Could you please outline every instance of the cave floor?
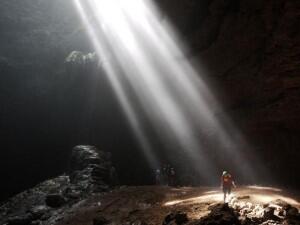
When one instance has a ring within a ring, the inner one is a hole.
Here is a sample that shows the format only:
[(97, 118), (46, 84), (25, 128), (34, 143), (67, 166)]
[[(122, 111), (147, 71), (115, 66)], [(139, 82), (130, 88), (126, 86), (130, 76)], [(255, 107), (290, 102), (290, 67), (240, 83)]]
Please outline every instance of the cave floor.
[[(69, 209), (62, 220), (56, 223), (56, 225), (65, 225), (69, 224), (76, 225), (92, 225), (95, 217), (102, 216), (116, 224), (120, 224), (133, 223), (138, 221), (142, 221), (149, 225), (153, 224), (161, 224), (165, 217), (172, 211), (180, 211), (186, 213), (190, 221), (196, 220), (206, 215), (210, 212), (209, 207), (214, 204), (222, 202), (223, 198), (222, 192), (219, 188), (205, 187), (180, 187), (152, 186), (130, 187), (124, 186), (110, 192), (101, 194), (96, 194), (87, 199), (80, 202)], [(284, 190), (269, 187), (251, 186), (244, 186), (233, 189), (233, 196), (240, 201), (250, 202), (253, 204), (264, 204), (275, 200), (280, 199), (300, 209), (300, 196)]]

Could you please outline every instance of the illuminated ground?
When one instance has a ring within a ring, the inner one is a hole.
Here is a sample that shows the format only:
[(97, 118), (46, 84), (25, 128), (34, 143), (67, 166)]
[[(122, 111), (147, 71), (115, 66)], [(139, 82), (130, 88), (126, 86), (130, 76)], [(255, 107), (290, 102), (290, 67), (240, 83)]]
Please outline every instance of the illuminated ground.
[[(172, 188), (168, 187), (150, 186), (145, 187), (123, 187), (115, 191), (97, 196), (93, 196), (88, 199), (76, 205), (66, 213), (67, 216), (56, 225), (63, 225), (67, 224), (78, 225), (92, 225), (92, 222), (95, 217), (101, 215), (117, 224), (124, 224), (127, 222), (133, 223), (137, 221), (143, 221), (148, 224), (161, 224), (166, 215), (173, 210), (179, 210), (186, 213), (190, 220), (198, 219), (203, 216), (209, 213), (208, 207), (222, 201), (222, 194), (218, 188), (209, 188), (199, 187), (195, 188), (189, 187)], [(259, 203), (263, 204), (274, 200), (281, 199), (300, 209), (300, 197), (289, 193), (287, 191), (275, 188), (249, 186), (236, 188), (233, 195), (241, 201), (247, 201), (255, 204)]]

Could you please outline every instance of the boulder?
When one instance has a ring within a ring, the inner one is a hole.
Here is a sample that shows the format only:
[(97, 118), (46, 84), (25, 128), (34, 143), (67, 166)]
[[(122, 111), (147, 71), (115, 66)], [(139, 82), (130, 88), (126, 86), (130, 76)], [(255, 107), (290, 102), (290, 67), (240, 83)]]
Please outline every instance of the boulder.
[(36, 220), (40, 219), (43, 215), (49, 211), (49, 208), (48, 207), (43, 205), (41, 205), (33, 207), (30, 211), (31, 214), (33, 219)]
[(94, 192), (100, 192), (108, 190), (109, 186), (114, 186), (115, 182), (112, 176), (112, 171), (114, 171), (113, 175), (115, 176), (115, 170), (111, 163), (110, 158), (111, 158), (110, 154), (99, 150), (93, 146), (85, 146), (81, 145), (73, 148), (70, 161), (70, 172), (69, 170), (70, 178), (70, 182), (77, 185), (80, 189), (87, 193)]
[(234, 211), (235, 210), (227, 205), (229, 204), (217, 204), (215, 205), (214, 205), (209, 208), (211, 211), (208, 215), (202, 218), (196, 222), (196, 225), (213, 225), (211, 224), (218, 225), (239, 225), (241, 224), (238, 218), (238, 214)]
[(62, 206), (66, 203), (66, 199), (60, 194), (50, 194), (48, 195), (47, 195), (45, 199), (45, 204), (46, 202), (47, 206), (49, 206), (53, 208), (57, 208)]
[(274, 214), (275, 212), (275, 208), (271, 207), (267, 207), (264, 209), (263, 218), (262, 217), (263, 221), (274, 220), (272, 221), (277, 221), (280, 219)]
[(101, 216), (99, 216), (93, 219), (93, 225), (104, 225), (109, 224), (109, 219), (108, 221), (105, 217)]
[(289, 207), (286, 211), (286, 218), (300, 218), (299, 210), (297, 208), (290, 206), (292, 207)]
[(183, 213), (179, 211), (175, 212), (173, 212), (167, 215), (164, 220), (163, 223), (163, 225), (168, 225), (175, 224), (179, 225), (184, 224), (188, 222), (188, 218), (186, 214), (187, 213)]

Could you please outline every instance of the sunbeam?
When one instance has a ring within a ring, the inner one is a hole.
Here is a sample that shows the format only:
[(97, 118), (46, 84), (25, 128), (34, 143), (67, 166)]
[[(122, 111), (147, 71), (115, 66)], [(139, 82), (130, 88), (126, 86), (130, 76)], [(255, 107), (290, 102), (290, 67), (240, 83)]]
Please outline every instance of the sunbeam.
[[(225, 114), (202, 75), (191, 64), (182, 51), (183, 47), (178, 41), (178, 37), (169, 24), (163, 25), (158, 16), (155, 5), (150, 1), (142, 0), (131, 0), (126, 2), (119, 0), (89, 0), (85, 1), (74, 0), (77, 9), (89, 34), (98, 55), (103, 59), (110, 56), (109, 60), (104, 64), (104, 69), (122, 107), (131, 127), (145, 154), (151, 167), (156, 168), (159, 164), (156, 154), (158, 150), (153, 147), (152, 140), (147, 133), (141, 117), (146, 116), (154, 131), (164, 147), (160, 151), (164, 150), (170, 161), (176, 161), (178, 165), (188, 162), (194, 169), (205, 183), (212, 183), (222, 167), (230, 165), (231, 169), (235, 167), (241, 177), (246, 177), (251, 182), (256, 179), (258, 167), (261, 173), (261, 165), (251, 165), (259, 160), (253, 155), (248, 161), (246, 156), (251, 155), (250, 148), (245, 140)], [(132, 99), (132, 93), (139, 106)], [(177, 162), (180, 155), (181, 162)], [(222, 113), (222, 118), (217, 116)]]

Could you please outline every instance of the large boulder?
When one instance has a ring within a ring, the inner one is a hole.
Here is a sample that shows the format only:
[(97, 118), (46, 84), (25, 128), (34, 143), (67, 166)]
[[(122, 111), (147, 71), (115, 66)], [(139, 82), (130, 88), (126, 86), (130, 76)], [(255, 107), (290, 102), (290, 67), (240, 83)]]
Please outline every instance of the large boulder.
[(102, 151), (98, 150), (95, 146), (86, 146), (80, 145), (82, 146), (77, 146), (73, 148), (70, 161), (70, 182), (76, 185), (80, 188), (85, 190), (89, 192), (100, 191), (106, 190), (113, 183), (113, 178), (112, 174), (115, 170), (110, 161), (111, 155)]

